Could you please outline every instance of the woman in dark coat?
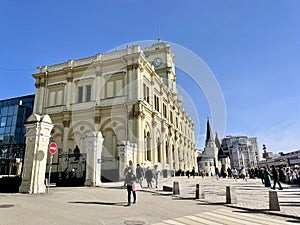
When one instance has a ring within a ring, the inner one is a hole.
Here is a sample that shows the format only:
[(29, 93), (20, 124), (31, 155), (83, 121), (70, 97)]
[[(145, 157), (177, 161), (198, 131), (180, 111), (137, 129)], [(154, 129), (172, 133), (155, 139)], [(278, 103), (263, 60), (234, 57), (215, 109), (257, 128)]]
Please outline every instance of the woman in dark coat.
[(136, 176), (134, 175), (131, 167), (128, 167), (127, 173), (125, 179), (125, 183), (127, 186), (128, 198), (128, 202), (127, 206), (130, 206), (131, 204), (131, 192), (133, 193), (133, 197), (134, 199), (133, 204), (137, 203), (136, 202), (136, 192), (132, 190), (132, 183), (133, 185), (136, 181)]

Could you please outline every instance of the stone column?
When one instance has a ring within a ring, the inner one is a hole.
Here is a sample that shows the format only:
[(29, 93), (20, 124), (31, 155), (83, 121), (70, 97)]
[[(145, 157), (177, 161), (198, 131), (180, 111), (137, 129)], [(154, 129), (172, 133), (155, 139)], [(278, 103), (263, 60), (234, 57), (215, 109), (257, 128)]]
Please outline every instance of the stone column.
[(103, 144), (104, 139), (101, 133), (102, 132), (92, 132), (85, 138), (86, 148), (86, 155), (87, 153), (86, 160), (86, 164), (87, 162), (86, 169), (86, 177), (85, 186), (99, 186), (101, 183), (101, 155)]
[(123, 141), (121, 143), (117, 145), (117, 149), (119, 158), (119, 176), (120, 180), (122, 180), (126, 177), (124, 177), (124, 173), (126, 165), (129, 165), (128, 152), (127, 154), (126, 143), (127, 142)]
[(47, 159), (47, 155), (50, 137), (51, 131), (53, 127), (51, 119), (48, 115), (43, 116), (35, 114), (32, 114), (28, 119), (25, 124), (26, 130), (26, 147), (24, 161), (24, 165), (22, 182), (18, 192), (25, 193), (34, 194), (45, 193), (46, 189), (45, 182), (45, 176)]
[(65, 102), (66, 108), (67, 110), (71, 110), (72, 99), (73, 95), (72, 88), (73, 77), (72, 76), (72, 72), (68, 72), (67, 79), (67, 83), (65, 87)]
[(68, 120), (64, 120), (63, 123), (64, 128), (63, 137), (63, 152), (69, 152), (68, 145), (69, 130), (70, 124), (71, 122)]

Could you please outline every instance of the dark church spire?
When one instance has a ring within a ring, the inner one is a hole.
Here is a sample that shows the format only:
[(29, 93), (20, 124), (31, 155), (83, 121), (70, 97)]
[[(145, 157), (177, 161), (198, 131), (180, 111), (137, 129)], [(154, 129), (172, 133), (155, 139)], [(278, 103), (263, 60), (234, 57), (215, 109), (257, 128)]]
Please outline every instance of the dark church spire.
[(214, 140), (212, 132), (209, 121), (209, 118), (207, 118), (207, 126), (206, 139), (206, 143), (209, 142), (214, 142)]

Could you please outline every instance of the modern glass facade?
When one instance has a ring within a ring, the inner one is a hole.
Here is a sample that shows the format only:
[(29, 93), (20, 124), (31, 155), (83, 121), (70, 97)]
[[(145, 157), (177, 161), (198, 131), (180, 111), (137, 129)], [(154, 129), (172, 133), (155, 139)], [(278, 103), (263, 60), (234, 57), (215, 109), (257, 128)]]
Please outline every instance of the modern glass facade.
[(26, 96), (18, 97), (4, 100), (0, 100), (0, 175), (17, 175), (21, 173), (21, 168), (23, 160), (25, 149), (25, 142), (26, 140), (25, 135), (26, 131), (24, 125), (24, 124), (33, 111), (34, 101), (35, 95), (28, 95)]

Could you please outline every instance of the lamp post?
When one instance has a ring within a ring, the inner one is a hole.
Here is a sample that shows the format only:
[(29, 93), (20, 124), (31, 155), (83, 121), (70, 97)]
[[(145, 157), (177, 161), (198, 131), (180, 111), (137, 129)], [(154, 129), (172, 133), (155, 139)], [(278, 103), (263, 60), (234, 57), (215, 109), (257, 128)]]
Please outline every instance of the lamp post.
[(268, 155), (266, 151), (266, 149), (267, 149), (265, 144), (263, 144), (263, 159), (264, 157), (266, 161), (266, 165), (268, 169), (268, 162), (267, 164)]

